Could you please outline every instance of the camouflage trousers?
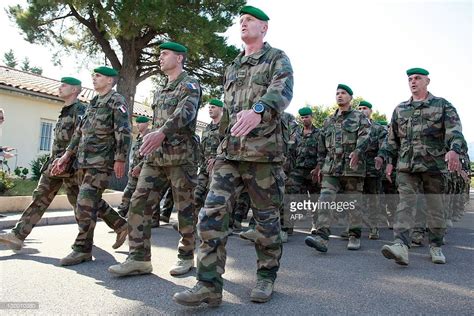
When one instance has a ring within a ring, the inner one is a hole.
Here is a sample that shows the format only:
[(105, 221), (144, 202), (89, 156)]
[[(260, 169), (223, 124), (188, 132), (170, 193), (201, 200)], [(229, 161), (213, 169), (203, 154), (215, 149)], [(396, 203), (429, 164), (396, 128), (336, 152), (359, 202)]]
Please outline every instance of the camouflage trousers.
[(92, 251), (94, 231), (98, 217), (105, 219), (107, 224), (116, 232), (126, 224), (126, 220), (119, 215), (107, 202), (102, 199), (102, 195), (109, 182), (111, 171), (107, 170), (92, 168), (82, 168), (78, 170), (79, 192), (77, 199), (76, 216), (76, 220), (78, 224), (79, 232), (77, 237), (72, 247), (76, 252), (89, 253)]
[[(303, 168), (297, 167), (290, 171), (285, 187), (285, 192), (287, 195), (294, 194), (311, 194), (313, 197), (318, 198), (318, 194), (320, 193), (321, 189), (320, 185), (312, 181), (311, 168)], [(288, 207), (284, 207), (281, 214), (282, 218), (282, 230), (286, 231), (294, 226), (294, 221), (290, 221), (290, 211)], [(313, 212), (313, 217), (317, 217), (317, 212)]]
[(382, 210), (382, 213), (386, 214), (388, 223), (391, 227), (393, 224), (393, 218), (399, 202), (399, 196), (397, 187), (396, 182), (396, 177), (392, 175), (392, 183), (385, 179), (385, 176), (382, 177), (382, 190), (383, 194), (380, 197), (380, 202)]
[(232, 216), (234, 221), (237, 221), (241, 223), (243, 220), (247, 218), (249, 210), (250, 210), (250, 197), (247, 191), (243, 190), (240, 194), (238, 198), (233, 209)]
[(218, 290), (222, 291), (223, 281), (222, 275), (225, 271), (226, 251), (225, 247), (229, 233), (230, 216), (234, 205), (237, 198), (244, 189), (248, 191), (256, 224), (257, 237), (255, 243), (255, 247), (257, 255), (257, 275), (258, 279), (267, 278), (275, 281), (279, 267), (282, 250), (282, 245), (280, 235), (281, 230), (279, 212), (283, 201), (284, 189), (284, 176), (280, 164), (270, 163), (244, 162), (218, 159), (215, 163), (209, 192), (204, 205), (199, 214), (198, 231), (201, 241), (198, 256), (197, 279), (212, 283)]
[(37, 186), (32, 195), (32, 201), (24, 211), (21, 217), (12, 231), (19, 239), (24, 240), (31, 232), (35, 225), (39, 222), (61, 187), (64, 184), (68, 200), (75, 210), (79, 188), (76, 177), (66, 178), (62, 179), (56, 178), (52, 178), (43, 174), (40, 178)]
[(197, 184), (194, 193), (194, 198), (196, 210), (198, 212), (204, 205), (205, 200), (208, 192), (209, 186), (209, 175), (207, 171), (203, 170), (201, 170), (198, 175), (197, 180)]
[(460, 218), (464, 212), (464, 180), (458, 173), (450, 172), (445, 174), (445, 182), (446, 187), (445, 202), (446, 203), (445, 210), (445, 216), (447, 220), (451, 220), (454, 218)]
[(441, 247), (446, 228), (443, 199), (444, 185), (444, 181), (441, 174), (427, 173), (416, 173), (398, 172), (397, 176), (398, 188), (400, 195), (400, 200), (394, 218), (394, 236), (395, 242), (401, 242), (410, 247), (411, 243), (411, 235), (415, 224), (415, 220), (417, 205), (417, 195), (422, 191), (425, 199), (426, 207), (426, 222), (428, 229), (428, 236), (430, 244)]
[(349, 225), (349, 235), (357, 238), (361, 238), (362, 220), (362, 215), (361, 206), (364, 178), (360, 177), (344, 176), (332, 176), (324, 175), (323, 177), (320, 197), (318, 201), (318, 216), (313, 218), (313, 226), (316, 227), (316, 234), (320, 236), (324, 239), (328, 240), (330, 235), (330, 227), (332, 219), (331, 212), (347, 213)]
[(196, 170), (194, 166), (188, 165), (171, 166), (163, 167), (147, 161), (143, 166), (138, 181), (137, 187), (132, 196), (128, 220), (129, 242), (130, 250), (129, 257), (137, 261), (151, 261), (151, 225), (152, 221), (153, 207), (163, 196), (169, 185), (171, 185), (175, 207), (178, 213), (178, 226), (181, 237), (178, 247), (178, 258), (186, 260), (194, 258), (195, 238), (194, 234), (195, 228), (194, 222), (195, 212), (193, 196), (194, 189), (196, 185)]
[[(173, 210), (174, 204), (172, 191), (168, 184), (168, 187), (167, 187), (163, 198), (161, 199), (164, 199), (163, 205), (163, 209), (161, 212), (161, 214), (169, 218), (171, 215)], [(158, 207), (160, 207), (160, 204), (158, 204)]]
[(364, 205), (363, 212), (367, 217), (368, 224), (369, 228), (377, 228), (382, 220), (383, 217), (385, 217), (382, 211), (380, 204), (381, 181), (380, 177), (367, 177), (364, 179), (363, 196), (363, 201)]

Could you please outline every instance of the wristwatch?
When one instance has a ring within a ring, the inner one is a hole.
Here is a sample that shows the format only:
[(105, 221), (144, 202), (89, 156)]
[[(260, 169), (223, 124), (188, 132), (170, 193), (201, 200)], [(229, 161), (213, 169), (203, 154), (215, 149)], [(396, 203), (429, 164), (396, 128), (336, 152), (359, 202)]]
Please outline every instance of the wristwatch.
[(263, 103), (259, 102), (255, 103), (252, 107), (252, 109), (255, 113), (263, 115), (264, 111), (265, 111), (265, 107)]

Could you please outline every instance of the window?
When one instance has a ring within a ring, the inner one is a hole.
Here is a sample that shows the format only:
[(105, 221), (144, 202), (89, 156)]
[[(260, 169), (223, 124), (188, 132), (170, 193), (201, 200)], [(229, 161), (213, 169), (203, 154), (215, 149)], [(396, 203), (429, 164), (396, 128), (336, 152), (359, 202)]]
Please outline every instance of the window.
[(53, 122), (44, 120), (45, 121), (41, 121), (40, 130), (40, 151), (51, 151), (52, 137), (53, 126)]

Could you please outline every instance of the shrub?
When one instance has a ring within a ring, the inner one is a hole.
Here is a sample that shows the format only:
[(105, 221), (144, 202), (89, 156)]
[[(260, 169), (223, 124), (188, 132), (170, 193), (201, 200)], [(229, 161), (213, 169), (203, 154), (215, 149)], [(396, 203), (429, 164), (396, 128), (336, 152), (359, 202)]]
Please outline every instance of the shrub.
[(24, 179), (26, 179), (26, 176), (29, 172), (30, 171), (26, 168), (19, 166), (15, 168), (14, 172), (17, 177)]
[(0, 193), (6, 192), (7, 190), (11, 189), (14, 185), (14, 183), (12, 181), (4, 171), (0, 171)]
[(49, 156), (49, 154), (47, 154), (39, 156), (30, 163), (32, 173), (32, 177), (30, 177), (34, 180), (39, 180), (40, 176), (41, 178), (41, 173), (40, 171), (44, 163), (48, 160)]

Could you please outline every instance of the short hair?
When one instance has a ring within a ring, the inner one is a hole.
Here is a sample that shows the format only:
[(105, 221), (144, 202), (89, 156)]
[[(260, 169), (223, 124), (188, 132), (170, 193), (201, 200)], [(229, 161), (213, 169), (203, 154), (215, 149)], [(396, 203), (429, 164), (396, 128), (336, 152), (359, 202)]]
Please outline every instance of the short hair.
[(176, 52), (174, 53), (183, 57), (182, 62), (182, 63), (183, 68), (187, 59), (187, 53), (181, 52)]
[(115, 76), (110, 78), (114, 79), (113, 80), (112, 83), (112, 87), (113, 87), (118, 83), (119, 77), (120, 76)]

